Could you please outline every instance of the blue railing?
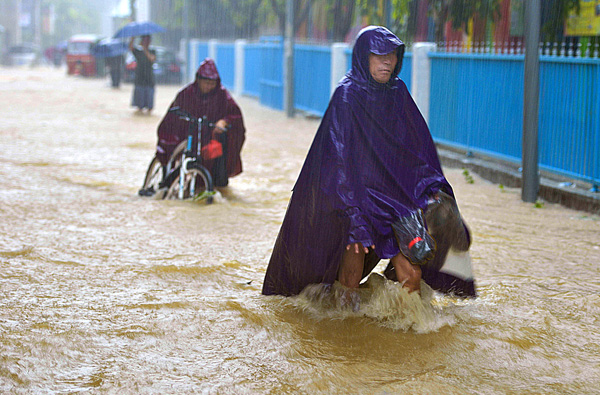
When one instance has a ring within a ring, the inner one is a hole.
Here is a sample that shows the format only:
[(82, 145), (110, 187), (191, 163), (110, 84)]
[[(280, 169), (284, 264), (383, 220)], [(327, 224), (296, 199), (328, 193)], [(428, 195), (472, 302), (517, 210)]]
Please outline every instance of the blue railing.
[[(524, 71), (524, 56), (520, 54), (460, 53), (438, 52), (429, 54), (431, 62), (429, 124), (435, 141), (519, 163), (521, 162), (522, 142)], [(538, 147), (540, 168), (600, 185), (600, 59), (542, 55), (540, 59), (540, 97)], [(283, 43), (279, 37), (265, 37), (259, 43), (244, 44), (244, 82), (242, 93), (260, 98), (262, 104), (279, 110), (283, 110)], [(325, 46), (295, 44), (294, 108), (321, 116), (328, 105), (331, 87), (331, 47)], [(235, 52), (233, 44), (218, 44), (216, 57), (223, 82), (229, 89), (235, 84)], [(411, 90), (412, 52), (406, 52), (400, 77)], [(208, 54), (208, 45), (200, 42), (193, 50), (199, 64)], [(351, 48), (345, 51), (348, 70), (351, 65)]]
[(204, 59), (208, 57), (209, 53), (208, 47), (208, 43), (200, 43), (200, 44), (196, 46), (196, 64), (200, 64)]
[(216, 56), (218, 69), (221, 79), (222, 83), (225, 87), (229, 89), (233, 89), (234, 85), (235, 63), (235, 51), (233, 43), (225, 43), (221, 44), (218, 44), (216, 48)]
[(582, 178), (598, 185), (600, 178), (600, 59), (579, 59), (542, 56), (540, 66), (540, 107), (539, 142), (540, 164), (546, 169), (564, 174), (571, 177)]
[(433, 138), (444, 143), (456, 145), (466, 149), (493, 153), (505, 159), (520, 161), (523, 114), (523, 60), (517, 56), (498, 56), (431, 53), (431, 94), (429, 123)]
[(309, 45), (295, 45), (294, 58), (294, 104), (295, 108), (315, 115), (322, 116), (327, 108), (329, 102), (330, 96), (331, 62), (331, 52), (330, 47)]
[[(521, 162), (523, 119), (524, 55), (463, 54), (451, 53), (431, 53), (431, 95), (429, 123), (434, 139), (439, 142), (517, 162)], [(543, 56), (540, 60), (540, 94), (538, 144), (540, 168), (597, 184), (600, 180), (600, 168), (598, 159), (600, 138), (600, 104), (598, 92), (600, 88), (600, 60)]]
[(250, 96), (259, 97), (260, 93), (260, 77), (262, 62), (262, 44), (256, 43), (248, 44), (244, 47), (244, 80), (243, 93)]
[(270, 107), (281, 110), (283, 109), (283, 46), (278, 43), (269, 43), (261, 43), (261, 63), (259, 75), (259, 98), (261, 103)]

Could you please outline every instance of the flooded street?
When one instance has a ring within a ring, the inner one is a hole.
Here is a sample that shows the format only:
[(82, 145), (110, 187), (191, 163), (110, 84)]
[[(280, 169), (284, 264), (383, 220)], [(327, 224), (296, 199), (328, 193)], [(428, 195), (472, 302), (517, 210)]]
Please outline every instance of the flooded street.
[(244, 170), (211, 206), (187, 201), (161, 201), (136, 196), (156, 145), (156, 128), (179, 87), (158, 85), (154, 114), (138, 116), (129, 106), (132, 85), (111, 89), (107, 80), (68, 77), (63, 69), (0, 69), (0, 392), (8, 394), (66, 393), (149, 394), (415, 394), (591, 394), (600, 392), (600, 217), (546, 203), (541, 209), (521, 201), (520, 189), (501, 188), (474, 175), (470, 184), (460, 169), (444, 169), (473, 235), (472, 257), (479, 298), (466, 301), (438, 295), (410, 296), (395, 284), (373, 280), (375, 291), (357, 314), (318, 306), (302, 298), (265, 297), (260, 294), (264, 274), (293, 186), (319, 121), (286, 115), (264, 107), (252, 98), (237, 97), (248, 129), (242, 155)]

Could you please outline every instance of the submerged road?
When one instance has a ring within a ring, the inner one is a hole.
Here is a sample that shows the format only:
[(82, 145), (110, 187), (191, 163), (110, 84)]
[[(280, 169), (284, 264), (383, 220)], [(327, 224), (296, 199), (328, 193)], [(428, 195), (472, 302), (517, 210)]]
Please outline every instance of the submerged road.
[(283, 113), (263, 107), (253, 98), (237, 97), (247, 125), (247, 139), (242, 154), (244, 170), (212, 205), (141, 198), (136, 195), (156, 144), (156, 127), (179, 87), (158, 85), (155, 113), (137, 117), (129, 106), (132, 85), (111, 90), (107, 80), (68, 77), (62, 69), (0, 69), (0, 393), (15, 394), (47, 393), (176, 394), (388, 394), (395, 393), (496, 394), (593, 394), (600, 388), (600, 217), (546, 203), (542, 208), (520, 201), (520, 190), (500, 187), (459, 169), (444, 169), (473, 235), (472, 258), (480, 298), (465, 301), (439, 295), (409, 296), (396, 284), (372, 280), (372, 295), (357, 314), (326, 307), (302, 298), (263, 297), (260, 293), (264, 272), (295, 181), (319, 121), (302, 118), (287, 119)]

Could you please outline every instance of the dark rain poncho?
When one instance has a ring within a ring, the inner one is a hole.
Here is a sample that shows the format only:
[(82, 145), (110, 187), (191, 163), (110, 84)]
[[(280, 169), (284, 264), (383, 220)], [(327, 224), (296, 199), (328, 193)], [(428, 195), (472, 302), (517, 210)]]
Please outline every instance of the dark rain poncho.
[[(207, 58), (201, 64), (196, 74), (196, 80), (179, 91), (170, 108), (179, 107), (197, 118), (206, 116), (208, 122), (216, 122), (221, 119), (225, 119), (230, 126), (227, 132), (227, 145), (224, 150), (227, 154), (226, 162), (227, 176), (232, 177), (242, 172), (241, 151), (245, 138), (245, 130), (241, 110), (229, 93), (222, 85), (215, 63), (212, 59)], [(186, 138), (188, 130), (188, 123), (178, 117), (175, 113), (167, 112), (158, 128), (158, 140), (156, 156), (164, 166), (177, 145)], [(207, 94), (203, 94), (198, 86), (197, 81), (201, 78), (217, 80), (217, 87)], [(212, 134), (205, 128), (206, 132), (202, 134), (202, 146), (208, 145)], [(212, 160), (204, 159), (204, 166), (211, 170)]]
[[(441, 189), (453, 196), (452, 188), (444, 177), (434, 144), (427, 126), (405, 85), (398, 77), (404, 52), (404, 44), (390, 31), (381, 27), (367, 27), (359, 33), (352, 53), (352, 68), (340, 82), (333, 95), (319, 127), (296, 184), (268, 266), (262, 290), (263, 294), (295, 295), (308, 285), (314, 283), (332, 284), (336, 279), (341, 257), (346, 245), (358, 242), (367, 247), (375, 244), (375, 252), (380, 259), (391, 259), (400, 252), (391, 226), (392, 222), (418, 209), (426, 209), (429, 196)], [(399, 61), (388, 84), (374, 82), (369, 71), (369, 53), (384, 55), (395, 51)]]

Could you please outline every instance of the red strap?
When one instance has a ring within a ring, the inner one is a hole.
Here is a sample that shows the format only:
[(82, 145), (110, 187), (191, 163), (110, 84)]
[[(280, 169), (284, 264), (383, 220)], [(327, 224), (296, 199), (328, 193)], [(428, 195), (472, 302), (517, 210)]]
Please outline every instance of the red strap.
[(417, 237), (415, 238), (409, 243), (408, 247), (409, 249), (413, 247), (417, 242), (422, 241), (422, 238), (421, 237)]

